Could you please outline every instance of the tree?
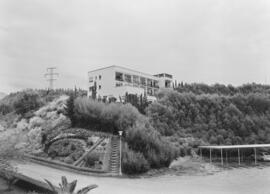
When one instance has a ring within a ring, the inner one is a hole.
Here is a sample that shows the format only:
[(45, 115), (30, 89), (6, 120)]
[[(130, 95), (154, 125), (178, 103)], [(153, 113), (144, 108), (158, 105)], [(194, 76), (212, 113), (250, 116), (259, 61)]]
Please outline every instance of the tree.
[(11, 112), (12, 111), (12, 107), (8, 106), (10, 105), (5, 104), (1, 104), (0, 107), (0, 114), (3, 114), (4, 115)]
[(75, 115), (74, 108), (74, 94), (72, 94), (68, 97), (70, 98), (67, 100), (66, 112), (66, 116), (68, 116), (70, 118), (72, 127), (76, 126), (75, 125), (75, 117), (74, 113)]
[(81, 189), (75, 193), (76, 183), (77, 185), (77, 180), (75, 180), (70, 183), (69, 184), (65, 176), (62, 176), (62, 182), (60, 185), (59, 183), (60, 189), (59, 189), (56, 187), (49, 181), (45, 179), (45, 180), (51, 189), (54, 194), (86, 194), (91, 190), (97, 188), (98, 186), (94, 184), (92, 185), (90, 185)]
[(40, 97), (36, 92), (30, 91), (24, 91), (26, 92), (22, 92), (19, 96), (18, 94), (18, 98), (14, 104), (14, 106), (16, 113), (20, 114), (24, 114), (28, 112), (28, 111), (35, 110), (41, 106), (43, 104)]

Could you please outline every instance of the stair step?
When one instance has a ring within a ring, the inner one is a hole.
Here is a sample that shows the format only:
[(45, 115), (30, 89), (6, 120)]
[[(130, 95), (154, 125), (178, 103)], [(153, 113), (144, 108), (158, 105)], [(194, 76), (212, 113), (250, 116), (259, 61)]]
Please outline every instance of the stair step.
[(119, 173), (120, 156), (120, 142), (118, 137), (113, 136), (111, 140), (111, 153), (109, 161), (109, 169), (112, 174), (118, 175)]

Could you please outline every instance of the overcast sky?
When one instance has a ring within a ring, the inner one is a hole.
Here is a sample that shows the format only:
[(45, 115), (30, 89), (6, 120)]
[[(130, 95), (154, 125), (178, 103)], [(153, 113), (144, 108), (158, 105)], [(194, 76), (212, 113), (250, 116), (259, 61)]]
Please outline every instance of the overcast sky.
[(87, 88), (87, 71), (114, 64), (153, 74), (163, 72), (172, 73), (177, 80), (187, 82), (203, 82), (209, 84), (217, 83), (238, 85), (249, 82), (270, 83), (270, 0), (136, 0), (130, 1), (124, 0), (0, 0), (0, 90), (7, 93), (27, 88), (45, 88), (47, 84), (43, 76), (46, 71), (46, 67), (56, 66), (60, 75), (55, 86), (65, 88), (71, 88), (75, 87)]

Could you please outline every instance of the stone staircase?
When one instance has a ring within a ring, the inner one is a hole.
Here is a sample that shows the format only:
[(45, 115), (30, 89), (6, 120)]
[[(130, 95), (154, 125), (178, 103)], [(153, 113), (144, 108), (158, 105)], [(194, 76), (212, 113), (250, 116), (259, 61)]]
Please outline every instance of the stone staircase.
[(111, 140), (111, 151), (109, 167), (109, 172), (113, 175), (117, 175), (119, 174), (120, 166), (119, 167), (120, 163), (120, 142), (119, 137), (115, 136), (113, 136)]

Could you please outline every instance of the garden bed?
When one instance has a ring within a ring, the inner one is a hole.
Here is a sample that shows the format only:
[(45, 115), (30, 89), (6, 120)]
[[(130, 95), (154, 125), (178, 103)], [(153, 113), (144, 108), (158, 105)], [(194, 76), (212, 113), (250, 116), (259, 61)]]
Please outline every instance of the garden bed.
[(109, 144), (109, 134), (98, 133), (76, 128), (77, 129), (69, 129), (55, 137), (48, 143), (46, 149), (40, 150), (35, 153), (30, 154), (37, 158), (44, 159), (47, 161), (66, 164), (71, 165), (78, 167), (87, 168), (97, 170), (101, 170), (105, 169), (103, 166), (105, 154), (107, 151)]

